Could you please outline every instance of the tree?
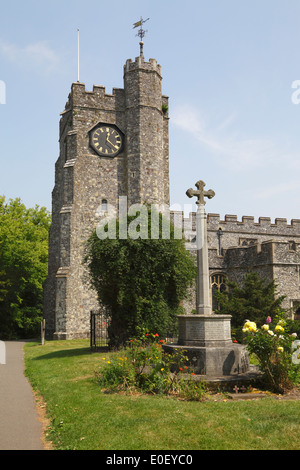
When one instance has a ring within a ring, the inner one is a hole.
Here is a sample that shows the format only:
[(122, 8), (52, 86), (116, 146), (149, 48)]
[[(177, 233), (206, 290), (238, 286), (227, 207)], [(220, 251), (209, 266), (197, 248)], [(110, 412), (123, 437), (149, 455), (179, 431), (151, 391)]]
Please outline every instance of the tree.
[(268, 282), (260, 277), (257, 272), (251, 272), (245, 276), (244, 283), (239, 287), (237, 283), (226, 281), (227, 289), (222, 292), (216, 293), (216, 297), (219, 307), (214, 313), (228, 314), (232, 315), (231, 323), (233, 328), (241, 328), (246, 320), (248, 319), (257, 323), (265, 323), (267, 316), (274, 318), (282, 309), (281, 305), (285, 296), (278, 296), (276, 292), (277, 287), (274, 281)]
[[(87, 242), (85, 261), (88, 267), (92, 285), (98, 294), (99, 302), (109, 309), (111, 320), (109, 335), (110, 346), (117, 347), (136, 334), (136, 326), (144, 327), (157, 334), (164, 335), (168, 332), (174, 331), (177, 323), (177, 314), (183, 311), (180, 302), (186, 297), (188, 289), (195, 279), (196, 273), (195, 260), (185, 248), (184, 240), (174, 238), (174, 226), (170, 230), (170, 237), (166, 239), (162, 238), (163, 217), (159, 213), (159, 239), (151, 239), (151, 211), (147, 208), (146, 223), (143, 227), (139, 226), (141, 238), (128, 237), (124, 239), (120, 237), (120, 220), (116, 222), (115, 238), (99, 239), (95, 231)], [(132, 226), (138, 227), (137, 218), (128, 215), (126, 226), (129, 233)]]
[(42, 286), (47, 275), (48, 255), (48, 235), (50, 223), (50, 215), (44, 207), (38, 207), (27, 209), (21, 202), (19, 198), (6, 202), (5, 197), (1, 195), (0, 200), (0, 339), (8, 339), (31, 336), (36, 334), (42, 315)]

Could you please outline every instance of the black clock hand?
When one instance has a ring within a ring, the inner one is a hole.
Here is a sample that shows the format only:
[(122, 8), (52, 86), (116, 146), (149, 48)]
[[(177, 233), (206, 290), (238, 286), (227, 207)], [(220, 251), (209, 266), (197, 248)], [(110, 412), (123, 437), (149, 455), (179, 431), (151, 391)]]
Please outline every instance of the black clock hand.
[(111, 146), (115, 149), (119, 148), (117, 147), (113, 144), (112, 144), (107, 138), (106, 143), (110, 144), (110, 146)]

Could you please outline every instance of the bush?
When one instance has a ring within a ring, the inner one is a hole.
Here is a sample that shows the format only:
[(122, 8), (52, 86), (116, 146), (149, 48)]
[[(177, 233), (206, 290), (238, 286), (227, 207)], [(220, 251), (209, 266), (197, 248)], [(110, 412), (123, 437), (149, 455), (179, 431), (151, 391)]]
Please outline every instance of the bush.
[(269, 316), (264, 324), (259, 329), (255, 322), (246, 321), (242, 330), (244, 334), (248, 350), (257, 357), (260, 368), (264, 375), (264, 379), (266, 386), (276, 393), (282, 393), (299, 385), (300, 375), (300, 367), (297, 360), (295, 362), (295, 343), (296, 333), (291, 333), (287, 326), (287, 322), (282, 315), (275, 318), (274, 326), (271, 325), (272, 321)]
[(297, 334), (297, 335), (300, 339), (300, 320), (293, 320), (289, 318), (286, 321), (286, 325), (290, 332), (291, 331), (292, 331)]
[[(189, 287), (195, 282), (196, 272), (195, 260), (185, 248), (184, 240), (175, 238), (175, 228), (171, 225), (169, 239), (162, 238), (163, 218), (159, 213), (159, 238), (155, 239), (151, 238), (151, 211), (147, 209), (146, 218), (148, 230), (146, 238), (121, 238), (120, 231), (123, 226), (120, 221), (116, 221), (116, 238), (108, 238), (100, 239), (95, 231), (91, 236), (86, 246), (86, 252), (85, 261), (88, 267), (92, 286), (97, 292), (99, 301), (110, 313), (109, 344), (110, 348), (118, 348), (124, 346), (129, 338), (135, 336), (137, 325), (155, 331), (162, 336), (176, 336), (175, 328), (177, 315), (184, 312), (179, 303), (187, 296)], [(127, 223), (128, 229), (135, 219), (128, 216)]]
[(183, 397), (192, 400), (201, 400), (206, 389), (204, 384), (195, 382), (191, 377), (196, 374), (188, 369), (186, 356), (181, 352), (175, 355), (170, 355), (164, 352), (163, 348), (164, 340), (160, 338), (157, 333), (153, 334), (144, 329), (140, 329), (140, 333), (138, 337), (130, 339), (127, 347), (122, 354), (116, 354), (114, 359), (108, 360), (104, 357), (101, 359), (106, 362), (96, 374), (97, 381), (103, 387), (111, 391), (120, 391), (137, 390), (142, 393), (161, 394), (170, 394)]
[(232, 315), (231, 323), (233, 336), (240, 342), (242, 341), (242, 335), (241, 328), (247, 318), (251, 318), (255, 323), (262, 323), (267, 316), (274, 317), (282, 310), (282, 304), (284, 297), (277, 294), (277, 287), (274, 281), (269, 282), (259, 276), (257, 272), (251, 272), (245, 276), (243, 284), (240, 287), (237, 283), (226, 280), (226, 290), (215, 294), (218, 304), (218, 308), (215, 313), (227, 314)]

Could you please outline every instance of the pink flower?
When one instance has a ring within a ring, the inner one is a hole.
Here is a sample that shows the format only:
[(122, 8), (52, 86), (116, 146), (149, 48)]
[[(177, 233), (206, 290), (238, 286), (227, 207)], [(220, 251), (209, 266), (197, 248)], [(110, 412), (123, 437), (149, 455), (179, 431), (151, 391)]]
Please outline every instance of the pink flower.
[(270, 316), (268, 316), (266, 320), (266, 324), (272, 323), (270, 322), (272, 321)]

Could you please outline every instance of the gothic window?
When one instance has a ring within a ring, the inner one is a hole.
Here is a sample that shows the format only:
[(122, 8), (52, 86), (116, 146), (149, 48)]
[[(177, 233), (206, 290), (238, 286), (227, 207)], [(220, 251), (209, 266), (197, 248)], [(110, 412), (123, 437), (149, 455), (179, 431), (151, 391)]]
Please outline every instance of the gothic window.
[(216, 292), (224, 292), (226, 289), (225, 279), (225, 275), (222, 273), (216, 273), (211, 276), (211, 287), (212, 305), (212, 309), (213, 311), (217, 309), (219, 307), (215, 296)]
[(294, 320), (300, 320), (300, 307), (298, 307), (294, 314)]

